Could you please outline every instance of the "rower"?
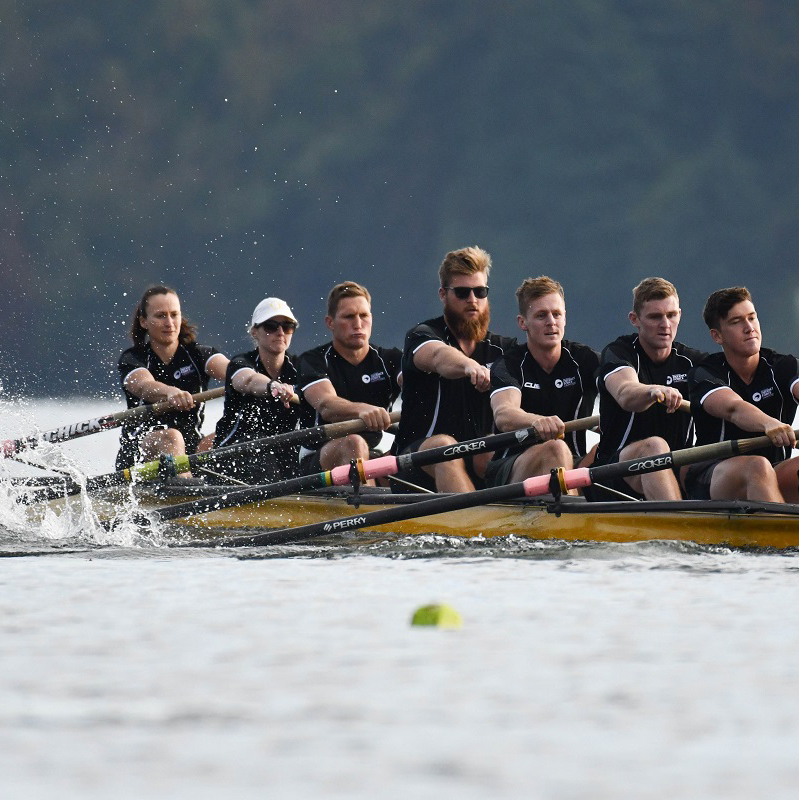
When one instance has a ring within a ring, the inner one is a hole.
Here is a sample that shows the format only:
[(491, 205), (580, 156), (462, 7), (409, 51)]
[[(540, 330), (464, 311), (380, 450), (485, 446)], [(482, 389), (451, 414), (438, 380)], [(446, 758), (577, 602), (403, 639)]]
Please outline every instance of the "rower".
[(128, 408), (165, 401), (175, 410), (145, 420), (125, 423), (122, 428), (115, 469), (122, 470), (141, 460), (150, 461), (162, 456), (178, 456), (209, 448), (212, 444), (208, 436), (203, 440), (201, 429), (204, 418), (204, 404), (195, 404), (192, 394), (208, 389), (210, 377), (223, 382), (229, 359), (214, 347), (199, 345), (196, 341), (197, 328), (183, 316), (179, 299), (175, 290), (163, 285), (154, 285), (147, 289), (134, 310), (130, 331), (134, 345), (121, 354), (118, 364), (121, 382)]
[[(488, 331), (490, 316), (488, 279), (491, 267), (491, 256), (480, 247), (469, 247), (447, 253), (439, 269), (439, 298), (443, 306), (443, 315), (418, 324), (407, 333), (403, 358), (404, 379), (400, 425), (396, 445), (398, 453), (415, 452), (475, 438), (491, 433), (492, 417), (489, 397), (491, 365), (515, 340)], [(483, 477), (491, 452), (401, 472), (398, 478), (426, 488), (446, 492), (470, 491), (484, 486)]]
[(688, 374), (690, 394), (698, 444), (746, 438), (766, 434), (774, 445), (760, 455), (745, 455), (693, 465), (687, 468), (684, 478), (687, 495), (693, 499), (737, 499), (799, 503), (799, 457), (790, 457), (797, 440), (792, 427), (799, 399), (799, 364), (794, 356), (781, 354), (761, 346), (762, 339), (760, 325), (750, 292), (744, 286), (718, 290), (709, 296), (702, 315), (714, 342), (722, 347), (722, 351), (710, 355)]
[[(653, 277), (641, 281), (633, 291), (633, 309), (628, 316), (637, 333), (621, 336), (603, 349), (597, 374), (601, 436), (594, 463), (601, 465), (658, 454), (691, 446), (693, 439), (693, 424), (690, 416), (680, 411), (681, 403), (688, 393), (688, 371), (705, 357), (704, 353), (675, 341), (681, 316), (678, 294), (674, 285), (663, 278)], [(612, 492), (603, 492), (592, 486), (586, 493), (589, 499), (620, 499), (620, 495), (651, 500), (679, 500), (682, 496), (677, 477), (671, 469), (638, 476), (618, 479), (608, 484)]]
[(519, 328), (525, 332), (526, 341), (512, 346), (491, 367), (491, 404), (496, 428), (501, 432), (533, 427), (544, 442), (531, 448), (520, 444), (496, 452), (486, 468), (485, 483), (491, 487), (513, 483), (560, 468), (570, 469), (577, 465), (585, 466), (587, 451), (585, 430), (574, 431), (565, 438), (564, 420), (591, 416), (597, 393), (593, 376), (599, 364), (598, 354), (588, 346), (564, 339), (566, 316), (564, 292), (561, 284), (547, 276), (526, 279), (516, 291), (519, 310), (517, 321)]
[(328, 296), (325, 323), (332, 335), (331, 341), (307, 351), (300, 357), (299, 384), (302, 394), (303, 427), (313, 427), (321, 424), (359, 419), (367, 426), (365, 431), (328, 442), (315, 449), (301, 448), (301, 471), (306, 474), (312, 474), (357, 460), (383, 455), (383, 433), (391, 423), (389, 410), (399, 395), (401, 384), (401, 351), (396, 348), (386, 348), (370, 344), (372, 325), (371, 296), (366, 288), (351, 280), (333, 286)]
[[(295, 429), (299, 423), (299, 406), (291, 403), (298, 377), (297, 358), (287, 352), (299, 323), (285, 300), (268, 296), (257, 305), (251, 316), (249, 330), (257, 349), (236, 356), (230, 361), (225, 378), (225, 402), (223, 414), (217, 424), (214, 448), (271, 436)], [(225, 475), (244, 482), (262, 484), (295, 477), (298, 473), (299, 447), (291, 446), (275, 450), (265, 449), (250, 452), (224, 464), (221, 469)]]

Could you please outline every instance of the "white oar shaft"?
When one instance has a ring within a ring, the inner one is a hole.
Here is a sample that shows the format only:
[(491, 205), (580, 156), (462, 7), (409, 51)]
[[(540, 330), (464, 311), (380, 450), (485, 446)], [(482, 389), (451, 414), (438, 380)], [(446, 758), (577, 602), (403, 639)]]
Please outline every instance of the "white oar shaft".
[[(121, 426), (124, 422), (153, 415), (161, 414), (172, 409), (167, 400), (155, 404), (139, 406), (77, 423), (75, 423), (20, 439), (0, 441), (0, 454), (6, 457), (12, 457), (20, 451), (37, 447), (41, 442), (60, 443)], [(224, 394), (224, 388), (221, 387), (192, 395), (196, 404), (219, 397)]]

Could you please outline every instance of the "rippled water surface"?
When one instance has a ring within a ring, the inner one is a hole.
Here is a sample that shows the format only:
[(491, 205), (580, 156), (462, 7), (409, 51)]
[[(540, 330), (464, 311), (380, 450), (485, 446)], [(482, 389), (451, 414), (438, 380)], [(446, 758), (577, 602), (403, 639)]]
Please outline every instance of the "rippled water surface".
[[(73, 519), (27, 523), (5, 489), (0, 503), (0, 613), (3, 653), (0, 663), (0, 789), (4, 798), (386, 797), (391, 798), (707, 798), (794, 797), (799, 776), (799, 687), (798, 562), (793, 554), (756, 554), (672, 544), (606, 545), (418, 539), (357, 545), (356, 540), (264, 550), (222, 551), (168, 549), (156, 535), (124, 529), (109, 535), (93, 526), (90, 506)], [(3, 438), (25, 432), (49, 413), (65, 424), (107, 409), (108, 403), (5, 408)], [(61, 450), (92, 475), (112, 469), (114, 433), (103, 433)], [(462, 630), (415, 628), (408, 623), (415, 608), (430, 602), (449, 602), (463, 617)]]

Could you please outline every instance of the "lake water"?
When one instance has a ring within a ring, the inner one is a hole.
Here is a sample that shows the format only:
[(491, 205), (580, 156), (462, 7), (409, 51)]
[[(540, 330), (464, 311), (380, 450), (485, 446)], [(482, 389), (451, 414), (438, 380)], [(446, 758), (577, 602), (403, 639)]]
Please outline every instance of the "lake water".
[[(0, 501), (0, 612), (3, 652), (0, 662), (0, 791), (4, 798), (589, 798), (794, 798), (799, 777), (799, 573), (795, 555), (757, 554), (662, 543), (627, 545), (510, 544), (504, 548), (479, 541), (377, 544), (367, 550), (319, 546), (243, 551), (173, 550), (128, 530), (109, 535), (93, 527), (90, 516), (29, 524), (5, 489)], [(2, 405), (2, 439), (113, 410), (114, 402), (75, 400), (26, 406)], [(90, 474), (112, 470), (117, 434), (108, 431), (56, 449)], [(462, 630), (415, 628), (408, 623), (414, 609), (430, 602), (448, 602), (464, 617)]]

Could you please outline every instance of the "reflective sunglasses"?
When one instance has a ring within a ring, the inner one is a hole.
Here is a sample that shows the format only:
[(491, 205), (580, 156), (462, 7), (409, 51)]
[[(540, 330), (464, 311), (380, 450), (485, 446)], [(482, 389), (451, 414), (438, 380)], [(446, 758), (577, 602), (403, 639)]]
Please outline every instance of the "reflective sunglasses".
[(261, 322), (261, 327), (268, 332), (272, 333), (277, 332), (279, 328), (283, 329), (284, 333), (289, 334), (294, 332), (296, 328), (296, 323), (289, 321), (280, 322), (273, 320), (268, 320), (262, 323)]
[(489, 290), (489, 286), (465, 287), (454, 287), (444, 286), (445, 290), (452, 291), (459, 300), (466, 300), (472, 292), (477, 299), (484, 299), (488, 296)]

